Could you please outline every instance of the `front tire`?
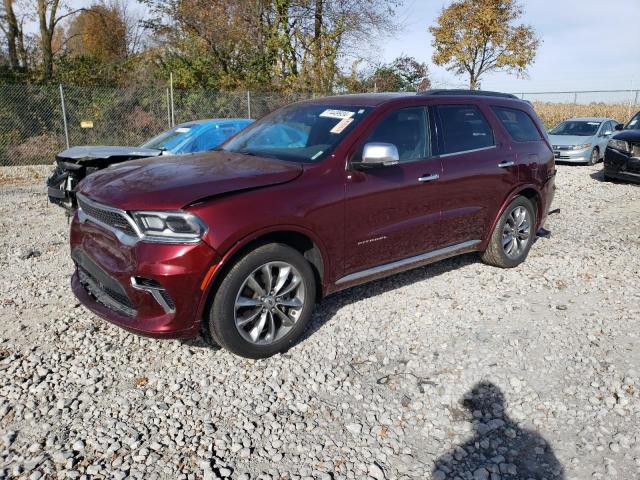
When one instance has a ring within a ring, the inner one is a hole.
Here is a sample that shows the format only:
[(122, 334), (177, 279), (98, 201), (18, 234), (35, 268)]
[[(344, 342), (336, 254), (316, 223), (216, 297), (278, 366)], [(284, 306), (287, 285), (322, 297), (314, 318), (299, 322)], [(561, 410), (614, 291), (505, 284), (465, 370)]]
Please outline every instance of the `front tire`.
[(524, 197), (516, 196), (505, 209), (495, 227), (488, 245), (482, 256), (483, 262), (502, 268), (513, 268), (525, 260), (533, 243), (535, 232), (535, 209), (531, 201)]
[(592, 166), (599, 162), (599, 150), (596, 146), (592, 151), (588, 162), (588, 165)]
[(309, 263), (300, 252), (286, 245), (274, 243), (261, 246), (247, 253), (233, 265), (222, 280), (213, 300), (208, 317), (208, 330), (214, 341), (233, 353), (248, 358), (264, 358), (286, 350), (302, 335), (311, 318), (315, 302), (316, 288), (315, 277)]

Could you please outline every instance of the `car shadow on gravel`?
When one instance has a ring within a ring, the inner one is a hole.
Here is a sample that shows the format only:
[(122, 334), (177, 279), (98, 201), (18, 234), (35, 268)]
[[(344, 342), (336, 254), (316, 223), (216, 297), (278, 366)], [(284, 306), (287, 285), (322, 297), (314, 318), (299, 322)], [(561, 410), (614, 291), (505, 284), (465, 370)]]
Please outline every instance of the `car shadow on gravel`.
[(590, 174), (590, 177), (593, 179), (601, 182), (610, 183), (610, 181), (604, 177), (604, 169), (603, 171), (602, 169), (597, 171)]
[(475, 433), (473, 437), (462, 445), (455, 446), (436, 461), (432, 473), (433, 480), (472, 479), (476, 480), (497, 478), (522, 479), (548, 479), (561, 480), (565, 478), (564, 469), (556, 457), (552, 448), (542, 436), (535, 432), (521, 428), (507, 415), (504, 394), (495, 384), (485, 381), (477, 384), (463, 398), (461, 402), (463, 408), (458, 415), (472, 422)]
[(297, 341), (296, 345), (304, 342), (319, 330), (336, 315), (339, 310), (347, 305), (380, 295), (393, 290), (436, 277), (440, 275), (475, 263), (479, 261), (477, 253), (470, 253), (447, 259), (431, 264), (360, 285), (333, 294), (325, 298), (317, 305), (311, 322), (304, 335)]

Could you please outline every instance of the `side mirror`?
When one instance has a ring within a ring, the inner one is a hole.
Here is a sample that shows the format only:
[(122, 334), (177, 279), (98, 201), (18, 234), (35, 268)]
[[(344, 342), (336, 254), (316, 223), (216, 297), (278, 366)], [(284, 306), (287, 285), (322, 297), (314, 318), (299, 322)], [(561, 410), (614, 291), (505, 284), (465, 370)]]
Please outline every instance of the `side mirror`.
[(610, 136), (613, 132), (610, 130), (608, 130), (602, 133), (604, 134), (601, 135), (606, 136)]
[(396, 146), (390, 143), (372, 142), (364, 145), (361, 161), (353, 163), (354, 168), (359, 169), (363, 169), (374, 168), (393, 165), (399, 163), (399, 154)]
[(617, 131), (619, 131), (623, 130), (624, 126), (623, 124), (615, 124), (617, 125), (613, 128)]

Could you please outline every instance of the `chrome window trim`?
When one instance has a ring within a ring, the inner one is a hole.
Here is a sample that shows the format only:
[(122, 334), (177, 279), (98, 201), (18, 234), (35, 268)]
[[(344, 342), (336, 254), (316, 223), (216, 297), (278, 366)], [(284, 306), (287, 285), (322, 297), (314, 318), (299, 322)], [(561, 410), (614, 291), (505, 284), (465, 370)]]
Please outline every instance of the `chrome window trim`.
[(336, 285), (350, 282), (400, 268), (450, 254), (465, 249), (470, 248), (480, 243), (480, 240), (470, 240), (464, 242), (452, 245), (429, 252), (388, 263), (350, 274), (343, 277), (336, 281)]
[(438, 155), (439, 158), (443, 158), (451, 156), (465, 154), (477, 152), (497, 148), (497, 145), (493, 145), (474, 149), (455, 152), (443, 154)]

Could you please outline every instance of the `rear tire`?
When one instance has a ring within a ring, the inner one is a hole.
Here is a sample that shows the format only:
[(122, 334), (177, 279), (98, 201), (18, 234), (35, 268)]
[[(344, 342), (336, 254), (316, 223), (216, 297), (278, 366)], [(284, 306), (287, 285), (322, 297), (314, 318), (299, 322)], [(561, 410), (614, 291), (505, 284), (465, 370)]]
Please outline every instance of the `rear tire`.
[(488, 246), (481, 258), (485, 263), (502, 268), (513, 268), (523, 262), (527, 257), (535, 236), (536, 211), (531, 201), (522, 196), (517, 196), (507, 206), (500, 217), (492, 233)]
[(302, 335), (311, 318), (315, 303), (316, 287), (315, 277), (309, 263), (300, 252), (286, 245), (274, 243), (261, 246), (249, 252), (233, 264), (219, 285), (209, 311), (207, 328), (212, 339), (226, 349), (237, 355), (252, 359), (265, 358), (286, 350)]

